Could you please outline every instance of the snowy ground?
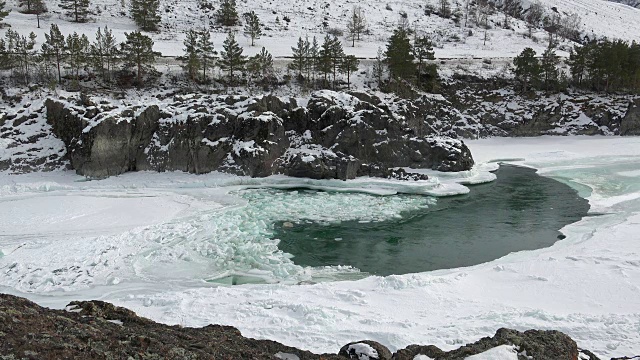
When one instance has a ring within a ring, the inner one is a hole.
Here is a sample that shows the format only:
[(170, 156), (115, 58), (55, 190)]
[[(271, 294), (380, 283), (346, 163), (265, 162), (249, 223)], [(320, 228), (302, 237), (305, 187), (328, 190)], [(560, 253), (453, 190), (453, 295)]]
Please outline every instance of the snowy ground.
[[(580, 345), (605, 357), (640, 353), (640, 162), (640, 138), (562, 137), (488, 139), (468, 142), (479, 165), (473, 172), (445, 176), (407, 188), (394, 183), (363, 179), (353, 182), (306, 182), (306, 186), (361, 189), (365, 194), (323, 198), (327, 212), (318, 211), (319, 204), (311, 203), (272, 204), (269, 208), (253, 209), (253, 216), (265, 212), (277, 214), (257, 221), (240, 216), (248, 207), (246, 197), (227, 192), (262, 184), (290, 186), (297, 180), (277, 177), (262, 181), (217, 174), (204, 175), (135, 173), (90, 183), (68, 172), (0, 176), (0, 291), (29, 297), (45, 305), (63, 307), (70, 299), (95, 298), (115, 302), (157, 321), (193, 326), (217, 323), (236, 326), (247, 336), (272, 339), (317, 352), (333, 352), (346, 343), (367, 338), (381, 342), (395, 349), (414, 343), (430, 343), (449, 349), (494, 333), (498, 327), (556, 329), (570, 334)], [(398, 216), (402, 210), (425, 204), (418, 201), (394, 201), (392, 196), (375, 205), (365, 193), (392, 194), (399, 192), (450, 194), (466, 190), (461, 184), (490, 180), (496, 160), (531, 166), (578, 189), (591, 202), (591, 216), (562, 229), (567, 238), (546, 249), (514, 253), (492, 262), (465, 268), (399, 276), (358, 278), (350, 269), (299, 269), (271, 244), (248, 243), (237, 233), (252, 234), (256, 240), (264, 239), (269, 220), (298, 206), (311, 219), (334, 221), (353, 216), (371, 219)], [(262, 271), (244, 273), (246, 282), (262, 277), (273, 283), (223, 287), (203, 280), (223, 266), (242, 271), (242, 264), (253, 264)], [(344, 281), (306, 284), (312, 277)], [(223, 265), (205, 261), (207, 256), (228, 259)], [(228, 227), (211, 227), (220, 216), (225, 217)]]

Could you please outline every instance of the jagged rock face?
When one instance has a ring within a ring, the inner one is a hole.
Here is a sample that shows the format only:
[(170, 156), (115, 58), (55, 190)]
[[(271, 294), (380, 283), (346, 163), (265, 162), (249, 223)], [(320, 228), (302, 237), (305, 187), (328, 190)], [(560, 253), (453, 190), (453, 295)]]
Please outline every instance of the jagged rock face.
[(312, 95), (307, 107), (298, 107), (294, 99), (286, 101), (274, 96), (250, 98), (246, 97), (192, 95), (179, 97), (146, 106), (128, 106), (120, 109), (108, 103), (75, 105), (71, 102), (50, 99), (46, 101), (47, 118), (55, 133), (66, 144), (71, 165), (79, 174), (99, 178), (139, 170), (167, 171), (178, 170), (194, 173), (204, 173), (217, 170), (255, 177), (261, 177), (279, 173), (297, 177), (350, 179), (360, 175), (360, 167), (373, 165), (383, 169), (394, 167), (430, 168), (445, 171), (460, 171), (470, 169), (473, 163), (470, 151), (461, 141), (435, 135), (434, 131), (427, 131), (425, 123), (393, 111), (380, 99), (363, 94), (353, 95), (328, 91), (320, 91)]
[(523, 332), (503, 328), (498, 330), (493, 337), (486, 337), (474, 343), (463, 346), (455, 350), (445, 352), (435, 346), (411, 345), (404, 349), (398, 351), (393, 355), (393, 360), (412, 360), (419, 355), (424, 355), (434, 359), (443, 360), (453, 360), (464, 359), (469, 356), (479, 354), (502, 345), (514, 345), (519, 354), (518, 358), (537, 360), (560, 359), (577, 360), (579, 352), (575, 341), (565, 334), (558, 331), (550, 331), (530, 330)]
[[(474, 132), (480, 137), (488, 135), (495, 136), (583, 135), (632, 135), (628, 128), (638, 129), (633, 104), (640, 100), (637, 95), (613, 94), (604, 95), (595, 93), (575, 92), (548, 94), (541, 92), (534, 94), (520, 94), (511, 87), (503, 84), (493, 84), (489, 81), (482, 80), (465, 79), (454, 81), (444, 96), (449, 100), (454, 108), (446, 109), (445, 114), (440, 117), (456, 124), (452, 130), (464, 137), (473, 137)], [(443, 127), (438, 121), (433, 121), (434, 127)]]
[(629, 109), (626, 115), (622, 121), (620, 130), (620, 134), (626, 136), (630, 136), (634, 135), (636, 136), (640, 135), (640, 99), (636, 99), (636, 100), (630, 103)]

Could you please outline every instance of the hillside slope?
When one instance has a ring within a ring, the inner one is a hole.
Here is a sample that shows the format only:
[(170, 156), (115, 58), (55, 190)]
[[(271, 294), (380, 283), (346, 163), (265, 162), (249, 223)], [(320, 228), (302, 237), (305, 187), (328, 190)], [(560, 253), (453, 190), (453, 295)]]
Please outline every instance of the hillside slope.
[[(464, 28), (450, 19), (444, 19), (434, 14), (424, 15), (428, 5), (437, 8), (437, 0), (419, 1), (409, 0), (373, 1), (361, 2), (350, 0), (343, 1), (327, 0), (319, 2), (311, 0), (290, 0), (284, 8), (279, 1), (268, 0), (250, 0), (237, 3), (239, 14), (255, 9), (265, 27), (265, 35), (251, 48), (249, 40), (242, 37), (242, 27), (231, 29), (239, 33), (240, 42), (248, 54), (255, 54), (263, 45), (275, 56), (289, 56), (298, 37), (324, 37), (328, 29), (345, 29), (350, 12), (354, 6), (361, 6), (368, 20), (368, 34), (352, 48), (348, 40), (342, 37), (346, 53), (369, 58), (375, 57), (379, 47), (383, 47), (393, 28), (397, 26), (402, 14), (406, 14), (411, 28), (422, 34), (427, 34), (436, 42), (436, 58), (478, 57), (513, 57), (526, 47), (531, 47), (540, 53), (546, 44), (544, 31), (540, 30), (534, 33), (534, 40), (525, 37), (526, 27), (523, 21), (512, 21), (512, 29), (502, 29), (503, 14), (495, 13), (489, 17), (489, 28), (485, 42), (485, 31), (474, 26), (470, 19), (471, 28)], [(121, 41), (125, 33), (138, 29), (129, 16), (128, 2), (115, 0), (92, 0), (92, 10), (94, 14), (90, 22), (83, 24), (71, 23), (54, 0), (45, 0), (50, 11), (41, 21), (41, 29), (36, 29), (36, 16), (19, 13), (16, 0), (8, 2), (12, 12), (5, 20), (12, 28), (24, 33), (34, 31), (41, 42), (52, 23), (57, 23), (65, 35), (76, 31), (87, 34), (92, 40), (97, 27), (109, 26)], [(600, 37), (604, 36), (640, 41), (640, 9), (603, 0), (540, 0), (548, 13), (555, 7), (562, 14), (578, 13), (582, 20), (582, 28), (587, 35)], [(156, 43), (155, 48), (166, 56), (176, 56), (182, 53), (182, 43), (186, 29), (208, 27), (213, 33), (214, 42), (219, 49), (228, 29), (217, 27), (213, 21), (214, 12), (200, 9), (198, 0), (161, 0), (162, 23), (160, 32), (151, 34)], [(464, 1), (452, 1), (452, 11), (462, 11)], [(0, 29), (0, 35), (4, 35), (5, 29)]]

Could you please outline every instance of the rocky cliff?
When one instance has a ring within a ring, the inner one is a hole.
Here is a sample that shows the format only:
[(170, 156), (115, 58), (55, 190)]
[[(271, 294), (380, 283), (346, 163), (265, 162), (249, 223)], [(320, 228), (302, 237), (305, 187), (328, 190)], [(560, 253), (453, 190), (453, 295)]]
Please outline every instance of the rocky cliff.
[(67, 167), (87, 176), (99, 178), (136, 170), (168, 171), (173, 169), (200, 174), (216, 170), (257, 177), (273, 174), (285, 174), (298, 177), (347, 179), (362, 175), (412, 178), (389, 168), (400, 167), (431, 168), (446, 171), (467, 170), (473, 163), (471, 155), (461, 139), (494, 136), (587, 135), (640, 135), (640, 97), (636, 95), (567, 92), (554, 94), (519, 94), (508, 83), (468, 77), (453, 80), (445, 85), (441, 95), (412, 93), (408, 99), (377, 92), (348, 92), (319, 91), (299, 100), (272, 96), (232, 96), (152, 92), (138, 99), (126, 95), (123, 99), (77, 96), (49, 96), (46, 101), (27, 97), (0, 100), (0, 109), (0, 170), (19, 172), (48, 170)]
[[(542, 360), (598, 360), (597, 356), (586, 350), (581, 350), (570, 337), (560, 332), (531, 330), (523, 332), (507, 329), (499, 329), (493, 337), (486, 337), (478, 341), (448, 352), (431, 345), (411, 345), (392, 354), (383, 344), (366, 340), (349, 343), (342, 347), (338, 353), (319, 355), (272, 341), (246, 338), (235, 328), (229, 326), (211, 325), (201, 328), (192, 328), (159, 324), (138, 316), (133, 311), (100, 301), (72, 302), (63, 310), (53, 310), (41, 307), (29, 300), (0, 293), (0, 359), (10, 360), (25, 359), (281, 359), (289, 360), (326, 359), (413, 360), (417, 359), (460, 360), (472, 355), (493, 351), (508, 352), (519, 359)], [(492, 358), (487, 353), (484, 358)]]
[(340, 93), (329, 91), (320, 91), (313, 94), (305, 106), (299, 106), (294, 99), (284, 100), (274, 96), (247, 97), (243, 96), (216, 96), (198, 95), (176, 96), (147, 105), (116, 106), (109, 102), (80, 102), (50, 99), (46, 101), (47, 120), (54, 134), (64, 142), (71, 165), (79, 174), (99, 178), (139, 170), (165, 171), (178, 170), (194, 173), (205, 173), (217, 170), (255, 177), (282, 174), (298, 177), (350, 179), (360, 175), (387, 176), (392, 167), (428, 168), (443, 171), (460, 171), (470, 169), (473, 163), (470, 152), (462, 141), (439, 135), (424, 122), (391, 109), (379, 98), (361, 93)]

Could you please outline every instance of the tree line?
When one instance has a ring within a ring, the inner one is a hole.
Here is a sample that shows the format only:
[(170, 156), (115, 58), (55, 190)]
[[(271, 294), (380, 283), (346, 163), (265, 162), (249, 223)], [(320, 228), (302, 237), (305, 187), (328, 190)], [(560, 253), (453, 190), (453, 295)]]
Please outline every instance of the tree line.
[(602, 39), (591, 41), (583, 45), (576, 45), (571, 49), (569, 58), (565, 62), (569, 69), (569, 75), (559, 69), (562, 62), (557, 55), (553, 47), (548, 47), (540, 58), (536, 57), (536, 53), (532, 48), (527, 48), (514, 59), (514, 71), (516, 79), (524, 92), (531, 90), (537, 90), (556, 91), (565, 89), (569, 86), (580, 89), (605, 92), (618, 91), (640, 92), (640, 44), (634, 42), (630, 43), (620, 40)]

